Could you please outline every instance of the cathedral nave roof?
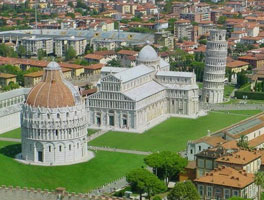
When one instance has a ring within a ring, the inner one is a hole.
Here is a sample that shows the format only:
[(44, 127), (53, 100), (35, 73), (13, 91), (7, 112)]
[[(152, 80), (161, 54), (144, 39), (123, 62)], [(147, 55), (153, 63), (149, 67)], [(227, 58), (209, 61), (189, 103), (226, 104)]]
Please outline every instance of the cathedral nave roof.
[(127, 91), (123, 93), (123, 94), (132, 99), (136, 101), (139, 101), (145, 98), (153, 95), (165, 89), (163, 86), (158, 83), (154, 81), (151, 81), (133, 89)]
[(154, 71), (154, 69), (146, 66), (142, 64), (140, 65), (139, 65), (135, 67), (130, 68), (124, 71), (120, 72), (116, 74), (114, 74), (115, 77), (123, 82), (126, 82), (137, 78), (150, 73)]

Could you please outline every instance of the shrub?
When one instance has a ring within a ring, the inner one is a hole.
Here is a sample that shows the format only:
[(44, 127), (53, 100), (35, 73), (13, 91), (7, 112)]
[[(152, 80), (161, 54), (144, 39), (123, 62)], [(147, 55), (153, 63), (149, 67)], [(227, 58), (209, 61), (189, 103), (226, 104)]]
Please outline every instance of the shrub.
[(262, 92), (252, 92), (240, 91), (236, 91), (235, 93), (235, 97), (239, 99), (245, 99), (242, 97), (247, 96), (247, 99), (260, 100), (264, 100), (264, 93)]

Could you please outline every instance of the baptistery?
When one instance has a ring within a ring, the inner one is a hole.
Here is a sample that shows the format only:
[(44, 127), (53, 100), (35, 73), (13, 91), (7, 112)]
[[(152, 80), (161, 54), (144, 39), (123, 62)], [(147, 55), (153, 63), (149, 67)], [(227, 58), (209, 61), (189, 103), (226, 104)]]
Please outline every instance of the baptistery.
[(85, 109), (85, 103), (82, 99), (77, 89), (69, 82), (64, 79), (61, 68), (57, 62), (50, 62), (44, 70), (43, 80), (34, 87), (30, 91), (25, 102), (22, 106), (21, 117), (22, 152), (21, 159), (29, 163), (47, 165), (62, 165), (78, 163), (89, 159), (89, 153), (87, 149), (87, 115)]

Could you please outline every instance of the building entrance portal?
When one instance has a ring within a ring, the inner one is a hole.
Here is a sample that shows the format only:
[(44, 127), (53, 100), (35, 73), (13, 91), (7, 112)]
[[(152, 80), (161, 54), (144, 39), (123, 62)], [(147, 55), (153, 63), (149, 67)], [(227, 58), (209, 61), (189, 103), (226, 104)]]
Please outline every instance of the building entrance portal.
[(97, 125), (100, 126), (101, 126), (101, 117), (97, 117), (96, 120)]
[(43, 152), (42, 151), (38, 151), (38, 160), (39, 162), (43, 162)]
[(109, 116), (109, 124), (110, 126), (114, 126), (115, 125), (114, 122), (114, 116)]

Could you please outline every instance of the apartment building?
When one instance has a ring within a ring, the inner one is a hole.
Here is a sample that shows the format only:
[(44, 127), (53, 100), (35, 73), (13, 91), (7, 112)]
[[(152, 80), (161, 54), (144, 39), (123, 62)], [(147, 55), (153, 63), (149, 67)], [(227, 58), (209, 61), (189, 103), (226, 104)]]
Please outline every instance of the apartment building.
[(154, 37), (154, 43), (160, 45), (164, 47), (168, 47), (168, 49), (174, 49), (174, 38), (173, 34), (169, 31), (163, 31), (159, 32), (155, 32)]
[(33, 56), (31, 55), (37, 55), (39, 50), (41, 49), (45, 51), (47, 55), (54, 53), (53, 52), (53, 40), (50, 38), (38, 38), (34, 36), (30, 37), (26, 37), (21, 39), (21, 45), (25, 47), (26, 49), (27, 55)]
[(253, 173), (253, 174), (260, 170), (261, 162), (261, 158), (262, 154), (257, 151), (251, 151), (239, 149), (240, 150), (227, 154), (229, 155), (221, 156), (221, 157), (216, 159), (216, 162), (218, 167), (225, 166), (232, 167), (233, 169), (246, 171), (248, 173)]
[(245, 198), (248, 198), (256, 200), (258, 199), (258, 186), (254, 182), (254, 174), (246, 172), (242, 170), (239, 171), (230, 167), (222, 166), (217, 168), (216, 168), (210, 172), (201, 177), (194, 180), (198, 190), (198, 192), (202, 200), (213, 199), (221, 199), (226, 200), (234, 196)]
[(85, 38), (72, 36), (70, 37), (66, 37), (56, 38), (54, 39), (55, 51), (55, 55), (59, 57), (60, 57), (64, 56), (67, 50), (70, 46), (72, 46), (76, 53), (76, 56), (82, 55), (85, 53), (85, 49), (87, 44), (87, 40)]
[(174, 31), (174, 35), (177, 39), (188, 38), (188, 40), (192, 40), (193, 36), (193, 26), (190, 21), (191, 20), (187, 20), (181, 19), (175, 22)]

